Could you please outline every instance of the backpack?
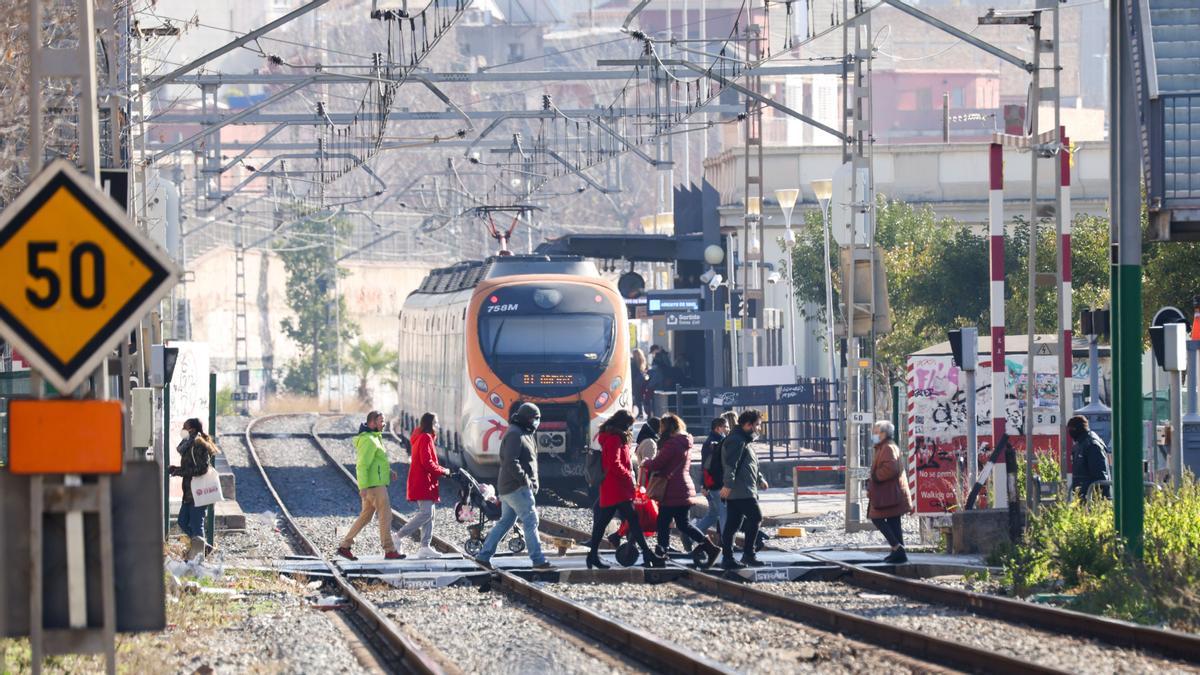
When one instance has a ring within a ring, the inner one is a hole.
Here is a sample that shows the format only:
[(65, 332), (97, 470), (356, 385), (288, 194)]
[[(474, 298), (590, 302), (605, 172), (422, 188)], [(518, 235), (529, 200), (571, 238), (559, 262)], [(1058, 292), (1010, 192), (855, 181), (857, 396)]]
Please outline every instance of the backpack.
[(589, 449), (586, 452), (584, 462), (584, 474), (585, 480), (590, 487), (595, 487), (601, 483), (605, 474), (602, 461), (602, 451)]
[(720, 489), (723, 485), (723, 474), (721, 442), (715, 441), (710, 441), (705, 443), (709, 450), (702, 467), (704, 487), (710, 490)]

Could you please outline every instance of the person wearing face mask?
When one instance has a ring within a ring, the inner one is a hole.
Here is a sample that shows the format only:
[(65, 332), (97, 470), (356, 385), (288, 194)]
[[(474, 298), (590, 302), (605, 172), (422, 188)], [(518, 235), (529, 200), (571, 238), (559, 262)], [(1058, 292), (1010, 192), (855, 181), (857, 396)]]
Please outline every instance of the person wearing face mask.
[[(1110, 477), (1105, 445), (1096, 433), (1090, 430), (1087, 418), (1077, 415), (1068, 420), (1066, 430), (1074, 442), (1071, 450), (1072, 466), (1071, 490), (1075, 495), (1089, 500), (1095, 492), (1090, 489), (1092, 485), (1100, 481), (1108, 481)], [(1098, 492), (1105, 498), (1109, 498), (1109, 487), (1105, 485), (1098, 488)]]
[(217, 449), (210, 436), (204, 433), (201, 421), (195, 417), (185, 420), (182, 429), (184, 437), (176, 448), (180, 456), (180, 464), (176, 466), (168, 466), (169, 475), (182, 477), (182, 499), (177, 521), (182, 532), (189, 540), (189, 549), (185, 558), (192, 560), (205, 551), (206, 542), (204, 529), (207, 507), (196, 507), (191, 489), (192, 478), (206, 474), (210, 469), (211, 462), (217, 453)]
[(398, 551), (404, 537), (420, 531), (421, 546), (414, 558), (436, 558), (440, 555), (430, 546), (433, 534), (435, 506), (439, 499), (439, 479), (451, 473), (439, 464), (435, 447), (435, 441), (440, 425), (435, 413), (427, 412), (421, 416), (418, 427), (410, 437), (412, 450), (406, 485), (406, 499), (418, 505), (418, 512), (399, 530), (392, 535)]
[[(739, 415), (736, 428), (721, 442), (722, 472), (722, 486), (718, 494), (726, 503), (726, 521), (722, 531), (722, 553), (721, 568), (731, 570), (764, 565), (757, 558), (753, 542), (757, 541), (762, 515), (758, 502), (758, 490), (768, 488), (767, 482), (761, 475), (752, 443), (761, 424), (762, 414), (757, 410), (746, 410)], [(733, 544), (738, 530), (743, 530), (745, 544), (740, 563), (734, 559)]]
[(893, 440), (895, 429), (891, 421), (881, 420), (873, 425), (871, 436), (875, 451), (868, 482), (869, 509), (868, 516), (877, 529), (883, 534), (893, 551), (883, 560), (889, 563), (906, 563), (907, 557), (903, 543), (902, 516), (910, 513), (913, 509), (903, 458), (898, 447)]
[(533, 434), (540, 424), (540, 409), (534, 404), (526, 402), (520, 405), (510, 419), (511, 423), (502, 440), (499, 452), (500, 462), (496, 488), (502, 507), (501, 516), (489, 532), (475, 561), (485, 567), (491, 569), (490, 560), (501, 540), (519, 518), (534, 569), (545, 570), (554, 569), (543, 554), (538, 536), (538, 515), (535, 505), (535, 496), (538, 490), (537, 449)]

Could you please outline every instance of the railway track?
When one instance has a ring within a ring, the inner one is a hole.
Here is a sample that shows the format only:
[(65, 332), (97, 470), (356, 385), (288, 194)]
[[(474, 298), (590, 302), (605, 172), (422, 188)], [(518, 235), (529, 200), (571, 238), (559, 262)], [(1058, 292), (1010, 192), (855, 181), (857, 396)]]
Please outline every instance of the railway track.
[[(919, 630), (772, 590), (773, 585), (752, 585), (675, 564), (647, 575), (646, 582), (664, 584), (684, 596), (700, 595), (724, 603), (803, 627), (812, 628), (870, 649), (885, 650), (914, 672), (924, 669), (1025, 673), (1049, 673), (1070, 672), (1057, 663), (1046, 663), (959, 640), (936, 637), (937, 631)], [(484, 587), (499, 592), (532, 611), (543, 623), (566, 628), (568, 635), (588, 637), (615, 654), (659, 672), (724, 673), (745, 669), (745, 663), (735, 668), (718, 656), (701, 654), (696, 648), (658, 637), (665, 634), (656, 626), (638, 626), (635, 621), (577, 599), (579, 586), (561, 586), (557, 593), (553, 584), (537, 583), (558, 580), (557, 573), (515, 573), (503, 569), (489, 572)], [(1185, 635), (1183, 643), (1174, 642), (1177, 634), (1138, 627), (1131, 636), (1125, 623), (1085, 617), (1103, 623), (1107, 632), (1080, 636), (1075, 613), (1058, 610), (1057, 628), (1028, 613), (1025, 603), (969, 593), (843, 565), (845, 581), (865, 591), (908, 596), (919, 589), (923, 601), (950, 604), (1005, 622), (1024, 624), (1086, 640), (1161, 653), (1172, 658), (1195, 661), (1200, 651), (1193, 645), (1200, 640)], [(356, 486), (352, 472), (331, 452), (320, 428), (325, 418), (316, 418), (308, 426), (310, 442), (343, 477), (349, 489)], [(432, 546), (439, 551), (468, 558), (456, 544), (435, 536)], [(562, 524), (554, 535), (580, 539), (588, 535), (580, 530)], [(614, 580), (616, 575), (595, 574), (595, 581)], [(1033, 606), (1033, 613), (1049, 608)], [(392, 512), (403, 523), (403, 514)], [(403, 443), (394, 433), (392, 440)], [(345, 439), (345, 434), (329, 434)]]
[(276, 488), (255, 446), (252, 429), (259, 422), (268, 419), (286, 417), (286, 415), (257, 418), (249, 423), (245, 431), (245, 440), (249, 455), (260, 473), (268, 490), (278, 505), (285, 521), (289, 528), (295, 545), (301, 553), (315, 557), (324, 562), (330, 573), (330, 578), (352, 607), (355, 619), (353, 624), (394, 672), (430, 675), (457, 672), (452, 668), (447, 668), (434, 657), (420, 648), (349, 581), (302, 529)]
[(946, 586), (884, 573), (810, 553), (812, 557), (841, 568), (843, 575), (840, 580), (864, 591), (887, 594), (984, 616), (1001, 622), (1034, 628), (1050, 633), (1078, 638), (1090, 639), (1102, 644), (1144, 651), (1194, 664), (1200, 663), (1200, 636), (1146, 626), (1089, 614)]
[[(619, 655), (630, 658), (656, 671), (671, 673), (722, 674), (736, 672), (719, 663), (677, 646), (660, 637), (646, 635), (621, 622), (614, 620), (546, 590), (508, 571), (497, 569), (490, 572), (489, 588), (497, 590), (542, 614), (546, 615), (577, 633), (594, 639)], [(352, 486), (357, 486), (355, 477), (327, 448), (317, 427), (320, 422), (318, 417), (310, 428), (311, 438), (330, 464), (334, 465)], [(456, 545), (435, 535), (431, 544), (438, 552), (458, 555), (468, 560), (473, 559)], [(401, 522), (408, 522), (404, 515), (393, 509), (393, 516)], [(556, 578), (556, 573), (551, 572), (545, 576)], [(394, 439), (400, 442), (395, 433), (391, 432)]]

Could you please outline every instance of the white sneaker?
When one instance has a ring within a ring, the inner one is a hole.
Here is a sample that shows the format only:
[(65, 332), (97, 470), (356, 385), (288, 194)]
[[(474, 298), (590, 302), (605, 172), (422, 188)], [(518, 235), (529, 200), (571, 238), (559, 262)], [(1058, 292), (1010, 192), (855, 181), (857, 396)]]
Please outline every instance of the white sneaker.
[(442, 556), (439, 552), (428, 546), (422, 546), (415, 553), (413, 557), (417, 559), (424, 559), (439, 558)]

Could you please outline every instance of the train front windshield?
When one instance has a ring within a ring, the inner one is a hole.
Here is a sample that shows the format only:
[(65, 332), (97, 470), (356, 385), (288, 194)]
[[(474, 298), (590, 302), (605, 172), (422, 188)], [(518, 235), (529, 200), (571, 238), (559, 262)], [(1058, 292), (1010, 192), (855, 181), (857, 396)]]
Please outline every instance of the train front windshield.
[(508, 286), (492, 291), (480, 308), (478, 330), (480, 348), (489, 367), (505, 384), (524, 395), (542, 398), (573, 396), (595, 383), (610, 365), (617, 342), (616, 310), (605, 297), (587, 285), (546, 283)]
[(591, 314), (550, 314), (539, 316), (502, 315), (484, 317), (481, 333), (483, 350), (488, 359), (501, 362), (510, 361), (570, 363), (601, 363), (607, 361), (613, 345), (613, 317)]

